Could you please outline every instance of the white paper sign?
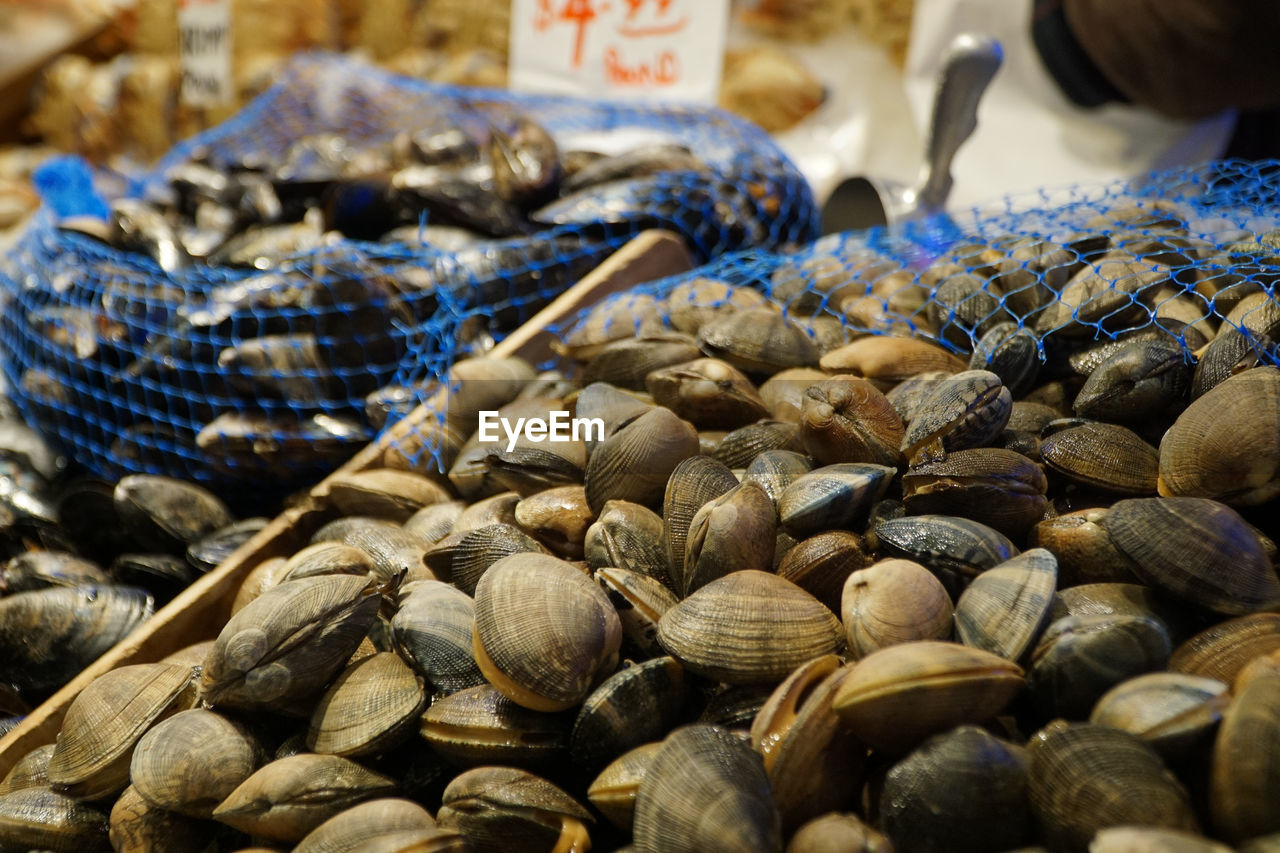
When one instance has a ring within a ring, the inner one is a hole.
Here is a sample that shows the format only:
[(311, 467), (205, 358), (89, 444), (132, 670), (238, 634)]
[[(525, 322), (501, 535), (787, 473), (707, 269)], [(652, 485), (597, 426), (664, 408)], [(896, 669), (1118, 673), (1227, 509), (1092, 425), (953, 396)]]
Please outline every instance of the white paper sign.
[(200, 107), (215, 106), (230, 102), (234, 97), (231, 45), (231, 0), (178, 0), (179, 45), (181, 76), (180, 99), (187, 104)]
[(714, 103), (719, 90), (730, 0), (513, 0), (511, 14), (509, 84), (513, 90), (624, 99), (669, 100)]

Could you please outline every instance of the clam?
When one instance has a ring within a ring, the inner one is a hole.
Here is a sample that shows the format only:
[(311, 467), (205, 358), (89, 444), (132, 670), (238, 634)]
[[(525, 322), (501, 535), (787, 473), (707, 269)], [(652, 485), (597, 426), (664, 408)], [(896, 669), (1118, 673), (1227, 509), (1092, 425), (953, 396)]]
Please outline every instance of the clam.
[(656, 404), (665, 406), (701, 429), (733, 429), (770, 416), (770, 412), (760, 394), (743, 373), (724, 361), (703, 358), (653, 371), (645, 379), (645, 385)]
[(490, 685), (484, 684), (435, 699), (421, 717), (420, 734), (433, 749), (451, 763), (463, 767), (493, 764), (532, 767), (549, 764), (565, 757), (572, 717), (566, 714), (531, 711), (509, 700)]
[(779, 519), (784, 529), (793, 536), (802, 537), (834, 528), (852, 528), (856, 520), (865, 516), (871, 505), (883, 495), (896, 471), (892, 468), (868, 463), (841, 463), (821, 467), (796, 478), (783, 491), (778, 500)]
[(776, 507), (781, 494), (794, 479), (812, 470), (814, 466), (812, 459), (798, 452), (787, 450), (770, 450), (759, 454), (749, 464), (743, 479), (759, 483), (765, 490)]
[(266, 591), (227, 621), (206, 661), (201, 679), (201, 692), (206, 704), (245, 708), (277, 708), (315, 694), (329, 682), (359, 645), (376, 616), (380, 600), (368, 578), (345, 575), (331, 575), (297, 580)]
[(344, 533), (339, 541), (343, 544), (358, 548), (366, 553), (372, 561), (374, 574), (383, 580), (383, 586), (393, 586), (406, 577), (419, 577), (423, 570), (423, 562), (426, 546), (418, 537), (396, 527), (380, 527), (365, 524), (353, 527)]
[(104, 674), (85, 687), (68, 708), (46, 774), (53, 790), (81, 799), (94, 800), (118, 793), (128, 785), (129, 765), (135, 745), (147, 730), (166, 715), (193, 706), (195, 695), (194, 685), (198, 672), (190, 667), (168, 664), (142, 664), (122, 667)]
[(449, 534), (461, 533), (495, 524), (506, 524), (518, 527), (513, 511), (521, 499), (519, 495), (513, 492), (503, 492), (476, 501), (465, 506), (455, 520)]
[(53, 586), (72, 586), (109, 583), (108, 576), (98, 564), (70, 552), (53, 550), (28, 550), (14, 556), (0, 567), (0, 593), (10, 594)]
[(951, 636), (953, 607), (951, 599), (941, 582), (923, 566), (908, 560), (887, 559), (851, 574), (844, 585), (840, 609), (850, 656), (857, 660), (888, 646), (920, 640), (945, 640)]
[(320, 542), (306, 547), (289, 557), (281, 571), (280, 582), (301, 578), (332, 574), (341, 574), (362, 577), (374, 577), (388, 590), (394, 588), (399, 581), (398, 577), (379, 576), (371, 558), (366, 552), (358, 548), (337, 542)]
[(354, 663), (343, 672), (321, 698), (311, 718), (307, 738), (308, 747), (318, 753), (351, 756), (378, 754), (409, 737), (426, 703), (422, 680), (394, 653), (380, 652)]
[(51, 851), (55, 853), (93, 853), (110, 850), (107, 818), (101, 812), (76, 800), (42, 787), (32, 787), (0, 795), (0, 849)]
[(255, 737), (242, 725), (210, 711), (195, 709), (181, 712), (155, 725), (139, 741), (133, 753), (130, 769), (130, 779), (138, 794), (153, 806), (199, 818), (209, 818), (216, 807), (264, 762), (264, 751)]
[(1013, 556), (1019, 551), (1007, 537), (990, 527), (972, 520), (938, 515), (922, 515), (879, 520), (874, 527), (868, 543), (883, 554), (917, 561), (935, 573), (956, 598), (967, 581)]
[(231, 792), (213, 812), (212, 818), (253, 836), (280, 842), (297, 842), (327, 820), (362, 801), (393, 795), (398, 787), (392, 779), (339, 756), (302, 753), (271, 762), (258, 769)]
[(1176, 672), (1216, 679), (1227, 684), (1233, 684), (1240, 673), (1251, 660), (1280, 651), (1280, 613), (1257, 613), (1226, 620), (1209, 627), (1189, 638), (1175, 649), (1169, 660), (1169, 670)]
[(668, 480), (678, 464), (699, 452), (697, 433), (690, 424), (664, 408), (652, 408), (609, 437), (591, 454), (586, 471), (586, 496), (592, 511), (598, 514), (608, 500), (622, 499), (656, 507), (661, 502)]
[(1129, 495), (1152, 495), (1156, 489), (1159, 467), (1159, 453), (1134, 432), (1118, 424), (1091, 422), (1058, 431), (1044, 438), (1041, 443), (1041, 457), (1051, 469), (1078, 483), (1111, 492)]
[(859, 661), (832, 701), (837, 713), (865, 744), (888, 753), (902, 753), (931, 735), (968, 722), (984, 722), (999, 713), (1024, 688), (1023, 671), (1013, 663), (988, 652), (956, 644), (933, 641), (919, 641), (881, 648)]
[(862, 462), (893, 466), (898, 464), (903, 433), (902, 421), (884, 395), (868, 381), (852, 375), (840, 375), (810, 385), (804, 393), (800, 419), (800, 436), (807, 452), (821, 465), (844, 462)]
[(1236, 506), (1250, 506), (1265, 503), (1280, 493), (1280, 369), (1269, 366), (1252, 369), (1227, 379), (1187, 407), (1161, 439), (1159, 453), (1159, 491), (1162, 495), (1212, 498)]
[(397, 650), (431, 686), (437, 693), (448, 694), (484, 683), (484, 678), (475, 661), (472, 649), (472, 629), (474, 618), (474, 603), (471, 597), (454, 587), (439, 581), (426, 581), (419, 585), (401, 604), (391, 622), (393, 640)]
[(361, 515), (387, 519), (403, 523), (424, 506), (448, 501), (450, 496), (446, 489), (433, 480), (419, 473), (388, 468), (375, 468), (356, 472), (337, 472), (324, 480), (314, 493), (315, 498), (333, 505), (343, 515)]
[(9, 772), (0, 782), (0, 795), (14, 791), (35, 787), (48, 787), (47, 768), (55, 748), (55, 744), (49, 744), (30, 751), (15, 762)]
[(664, 583), (671, 583), (663, 535), (664, 520), (649, 508), (631, 502), (614, 500), (606, 502), (595, 522), (588, 528), (584, 542), (584, 547), (587, 564), (594, 569), (607, 568), (619, 568), (648, 575)]
[(1010, 850), (1030, 841), (1034, 832), (1027, 806), (1028, 762), (1026, 750), (973, 725), (963, 725), (927, 740), (889, 770), (881, 796), (881, 823), (896, 849), (940, 853)]
[(812, 366), (818, 363), (819, 351), (814, 342), (797, 323), (773, 308), (755, 308), (743, 311), (728, 313), (702, 325), (698, 332), (698, 339), (704, 352), (708, 355), (725, 361), (745, 372), (771, 374), (786, 368)]
[(516, 506), (514, 513), (517, 524), (555, 554), (567, 559), (581, 559), (584, 552), (584, 542), (587, 532), (595, 517), (587, 505), (584, 487), (574, 485), (548, 489), (521, 500)]
[(1067, 724), (1058, 721), (1035, 735), (1029, 745), (1030, 760), (1029, 797), (1031, 808), (1045, 843), (1051, 849), (1084, 853), (1097, 832), (1106, 828), (1131, 824), (1196, 832), (1198, 827), (1185, 791), (1152, 748), (1134, 734), (1089, 723)]
[(884, 391), (905, 380), (922, 373), (938, 371), (954, 374), (966, 370), (965, 362), (944, 348), (923, 340), (903, 337), (871, 336), (853, 342), (823, 355), (820, 361), (821, 368), (830, 373), (850, 374), (866, 378)]
[[(422, 806), (408, 800), (393, 798), (383, 798), (368, 801), (352, 807), (328, 819), (302, 839), (294, 849), (294, 853), (356, 853), (368, 850), (378, 837), (409, 831), (422, 831), (428, 838), (430, 832), (436, 829), (436, 822)], [(454, 833), (448, 833), (437, 847), (424, 847), (434, 853), (463, 853), (468, 849)]]
[(486, 526), (451, 534), (443, 539), (424, 555), (425, 564), (438, 576), (452, 583), (465, 594), (474, 595), (477, 584), (490, 567), (502, 558), (518, 553), (546, 553), (546, 549), (535, 539), (518, 528), (509, 524), (495, 523)]
[(152, 806), (131, 787), (125, 789), (114, 803), (109, 816), (109, 838), (112, 849), (121, 853), (147, 853), (151, 851), (171, 853), (205, 853), (216, 848), (216, 842), (209, 837), (209, 825), (187, 816)]
[(641, 781), (636, 801), (634, 824), (634, 844), (642, 853), (700, 853), (711, 849), (732, 853), (755, 853), (782, 849), (781, 823), (761, 757), (735, 735), (720, 727), (700, 724), (680, 728), (665, 739)]
[(795, 585), (775, 575), (751, 570), (731, 573), (704, 586), (672, 608), (668, 609), (659, 622), (659, 643), (690, 671), (716, 681), (733, 684), (778, 682), (800, 664), (816, 656), (837, 651), (843, 643), (839, 622), (827, 607)]
[(726, 493), (707, 502), (697, 511), (690, 522), (683, 569), (680, 575), (682, 593), (686, 596), (710, 582), (735, 571), (746, 570), (766, 571), (772, 568), (776, 521), (774, 507), (763, 487), (748, 481), (736, 486)]
[(852, 813), (829, 813), (808, 822), (797, 830), (786, 847), (786, 853), (892, 853), (893, 847), (890, 840)]
[(1131, 677), (1163, 668), (1167, 662), (1171, 647), (1168, 633), (1162, 623), (1143, 617), (1116, 615), (1065, 616), (1049, 624), (1034, 650), (1028, 684), (1032, 698), (1043, 718), (1062, 717), (1074, 720), (1085, 719), (1099, 698), (1114, 686)]
[(668, 587), (653, 576), (619, 568), (600, 568), (595, 574), (596, 581), (606, 593), (618, 614), (624, 637), (624, 648), (628, 648), (642, 659), (659, 655), (662, 651), (657, 639), (659, 622), (663, 614), (677, 603), (678, 599)]
[(712, 457), (733, 469), (744, 468), (762, 453), (775, 450), (800, 451), (804, 449), (798, 424), (790, 422), (765, 419), (729, 432), (717, 444)]
[(974, 346), (968, 365), (970, 370), (987, 370), (997, 375), (1015, 397), (1020, 397), (1033, 387), (1041, 367), (1038, 339), (1032, 332), (1016, 323), (1005, 321), (990, 327)]
[(150, 617), (154, 610), (154, 598), (139, 588), (103, 586), (53, 587), (18, 593), (0, 598), (0, 656), (5, 662), (5, 681), (13, 685), (24, 695), (40, 695), (62, 686)]
[(726, 493), (738, 485), (738, 480), (727, 466), (713, 459), (702, 456), (693, 456), (679, 463), (672, 472), (665, 487), (662, 518), (667, 561), (671, 572), (675, 577), (681, 577), (684, 569), (689, 526), (695, 515), (705, 503)]
[(1102, 521), (1111, 541), (1134, 562), (1135, 573), (1144, 580), (1179, 597), (1224, 615), (1239, 615), (1280, 605), (1280, 581), (1259, 539), (1237, 513), (1228, 506), (1209, 499), (1182, 497), (1178, 498), (1138, 498), (1116, 502)]
[(485, 767), (468, 770), (456, 777), (444, 790), (442, 804), (437, 816), (440, 827), (454, 830), (465, 836), (476, 853), (532, 853), (545, 850), (584, 851), (590, 849), (588, 823), (594, 822), (590, 813), (568, 794), (553, 784), (524, 770), (500, 767)]
[(1105, 829), (1098, 832), (1089, 846), (1089, 853), (1231, 853), (1231, 848), (1198, 835), (1186, 831), (1134, 826), (1119, 826)]
[(752, 747), (761, 753), (785, 833), (827, 811), (852, 808), (855, 804), (866, 748), (841, 723), (832, 706), (832, 699), (851, 670), (841, 666), (837, 656), (825, 655), (800, 666), (778, 686), (757, 715), (751, 729)]
[[(694, 361), (701, 353), (693, 337), (681, 333), (663, 332), (617, 340), (604, 345), (583, 365), (582, 383), (605, 382), (620, 388), (642, 391), (646, 389), (649, 376)], [(656, 401), (663, 405), (668, 405), (662, 401)]]
[(1096, 330), (1111, 331), (1137, 324), (1151, 317), (1151, 312), (1140, 299), (1145, 295), (1154, 293), (1170, 281), (1170, 269), (1162, 264), (1133, 260), (1132, 256), (1121, 253), (1108, 255), (1083, 267), (1063, 288), (1057, 300), (1046, 308), (1034, 323), (1035, 331), (1045, 336), (1053, 333), (1074, 337), (1094, 334)]
[(196, 484), (154, 475), (136, 474), (122, 478), (116, 485), (113, 498), (117, 515), (135, 541), (145, 549), (182, 555), (191, 543), (236, 521), (225, 504), (208, 490)]
[(1230, 700), (1227, 685), (1217, 680), (1170, 672), (1158, 672), (1137, 676), (1117, 684), (1098, 700), (1089, 718), (1090, 722), (1124, 730), (1142, 737), (1167, 760), (1175, 760), (1187, 754), (1189, 750), (1213, 732)]
[(425, 544), (434, 544), (452, 531), (455, 522), (461, 515), (467, 504), (461, 500), (449, 500), (430, 504), (417, 511), (401, 525), (405, 532), (418, 538)]
[(929, 316), (945, 341), (962, 350), (971, 350), (974, 341), (988, 334), (993, 327), (1015, 320), (1002, 301), (1003, 293), (995, 282), (973, 273), (961, 272), (944, 277), (937, 285), (928, 304)]
[(861, 536), (848, 531), (834, 530), (813, 535), (786, 549), (776, 569), (778, 575), (794, 583), (816, 597), (834, 612), (840, 612), (843, 590), (850, 575), (865, 568), (871, 560)]
[(1057, 581), (1057, 561), (1050, 552), (1039, 548), (1026, 551), (978, 575), (959, 597), (955, 611), (956, 634), (962, 643), (991, 652), (1012, 661), (1020, 661), (1035, 642), (1048, 619)]
[(921, 410), (920, 405), (932, 392), (934, 388), (954, 375), (954, 371), (926, 371), (899, 382), (886, 392), (886, 397), (905, 425), (910, 423)]
[(593, 773), (626, 751), (650, 741), (660, 740), (678, 721), (684, 706), (685, 690), (683, 670), (674, 658), (660, 657), (621, 669), (607, 679), (586, 698), (578, 712), (569, 739), (570, 756), (577, 765)]
[(825, 380), (830, 375), (821, 370), (809, 367), (787, 368), (774, 374), (759, 386), (759, 395), (767, 410), (769, 419), (793, 423), (798, 423), (806, 389), (815, 382)]
[(574, 566), (544, 554), (516, 554), (497, 561), (481, 579), (476, 589), (474, 640), (475, 659), (488, 680), (512, 700), (533, 710), (552, 711), (568, 709), (585, 699), (596, 678), (614, 669), (621, 640), (621, 624), (605, 593)]
[(1071, 587), (1083, 584), (1112, 582), (1134, 583), (1138, 581), (1132, 560), (1116, 547), (1101, 523), (1107, 514), (1107, 509), (1089, 509), (1070, 512), (1039, 522), (1033, 529), (1030, 536), (1031, 543), (1053, 553), (1058, 562), (1062, 587)]
[(903, 503), (909, 515), (947, 515), (969, 518), (989, 526), (1018, 541), (1045, 515), (1047, 482), (1039, 466), (1021, 454), (1001, 448), (976, 448), (949, 453), (944, 458), (915, 466), (903, 475)]
[(726, 314), (767, 305), (765, 298), (753, 288), (735, 286), (717, 279), (697, 277), (685, 281), (677, 285), (670, 291), (665, 300), (667, 320), (674, 329), (695, 335), (703, 324)]
[(911, 421), (902, 440), (901, 450), (911, 464), (941, 456), (944, 452), (983, 446), (993, 440), (1004, 428), (1008, 420), (1012, 404), (1010, 392), (1002, 385), (998, 376), (988, 371), (962, 371), (938, 384), (920, 402), (919, 413)]
[(1228, 841), (1237, 842), (1280, 831), (1280, 818), (1274, 806), (1280, 787), (1280, 722), (1276, 712), (1280, 704), (1280, 676), (1268, 675), (1252, 680), (1226, 709), (1213, 750), (1210, 784), (1210, 809), (1215, 827)]
[(630, 832), (633, 824), (636, 797), (641, 783), (653, 759), (662, 746), (660, 742), (652, 742), (628, 750), (603, 769), (587, 789), (587, 798), (610, 822), (625, 832)]

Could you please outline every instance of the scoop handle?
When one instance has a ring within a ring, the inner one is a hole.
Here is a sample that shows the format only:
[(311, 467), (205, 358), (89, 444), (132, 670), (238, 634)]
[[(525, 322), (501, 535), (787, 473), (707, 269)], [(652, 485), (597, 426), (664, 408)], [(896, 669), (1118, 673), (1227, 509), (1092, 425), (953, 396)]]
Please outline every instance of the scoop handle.
[(1000, 43), (988, 37), (966, 33), (957, 36), (951, 45), (939, 76), (925, 151), (925, 161), (917, 186), (917, 206), (924, 212), (942, 210), (952, 188), (951, 164), (957, 151), (971, 135), (977, 125), (977, 109), (983, 94), (1002, 63), (1003, 53)]

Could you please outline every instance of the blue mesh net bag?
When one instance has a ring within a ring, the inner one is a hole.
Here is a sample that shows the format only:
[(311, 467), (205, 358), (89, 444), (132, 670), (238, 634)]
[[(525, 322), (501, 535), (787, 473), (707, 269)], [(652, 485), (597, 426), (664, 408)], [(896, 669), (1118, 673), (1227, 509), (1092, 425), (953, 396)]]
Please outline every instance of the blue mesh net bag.
[[(1018, 401), (1045, 405), (1026, 411), (1059, 418), (1072, 416), (1123, 425), (1150, 446), (1152, 460), (1164, 432), (1189, 403), (1251, 366), (1279, 363), (1280, 309), (1274, 294), (1280, 271), (1280, 163), (1221, 161), (1095, 186), (1076, 186), (1006, 198), (993, 204), (886, 229), (830, 235), (794, 252), (757, 250), (729, 254), (687, 274), (657, 281), (605, 300), (557, 330), (559, 357), (549, 364), (585, 386), (598, 381), (655, 395), (680, 371), (703, 398), (676, 413), (707, 431), (708, 451), (735, 468), (768, 446), (807, 451), (797, 425), (807, 389), (825, 373), (861, 376), (886, 393), (909, 430), (908, 410), (932, 384), (960, 371), (980, 370)], [(466, 478), (487, 464), (501, 464), (501, 452), (486, 464), (471, 432), (468, 450), (402, 436), (396, 450), (405, 461)], [(727, 363), (755, 386), (736, 416), (717, 421), (711, 414), (731, 377), (701, 374), (686, 365), (701, 356)], [(912, 464), (926, 448), (896, 441), (885, 449), (884, 464)], [(1040, 424), (1007, 440), (1035, 455)], [(1143, 488), (1155, 489), (1154, 467)]]
[(107, 477), (146, 470), (210, 482), (303, 485), (332, 469), (422, 396), (423, 385), (446, 369), (461, 341), (502, 337), (642, 230), (659, 226), (677, 232), (701, 261), (742, 249), (803, 244), (814, 236), (816, 210), (804, 179), (762, 131), (723, 112), (693, 108), (628, 106), (431, 85), (328, 55), (293, 61), (274, 86), (226, 123), (176, 148), (151, 170), (126, 179), (122, 194), (103, 190), (111, 178), (72, 158), (53, 161), (36, 178), (46, 206), (4, 265), (3, 367), (18, 404), (35, 426), (64, 443), (80, 464)]

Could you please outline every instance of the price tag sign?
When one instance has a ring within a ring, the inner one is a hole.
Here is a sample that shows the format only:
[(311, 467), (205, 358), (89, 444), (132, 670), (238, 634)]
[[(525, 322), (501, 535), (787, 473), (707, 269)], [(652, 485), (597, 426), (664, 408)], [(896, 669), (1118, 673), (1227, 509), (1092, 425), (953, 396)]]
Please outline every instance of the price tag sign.
[(513, 0), (511, 14), (509, 84), (513, 90), (625, 99), (672, 100), (715, 103), (720, 81), (730, 0)]
[(181, 76), (180, 99), (191, 106), (206, 107), (226, 104), (234, 99), (231, 45), (231, 0), (178, 0), (179, 45)]

